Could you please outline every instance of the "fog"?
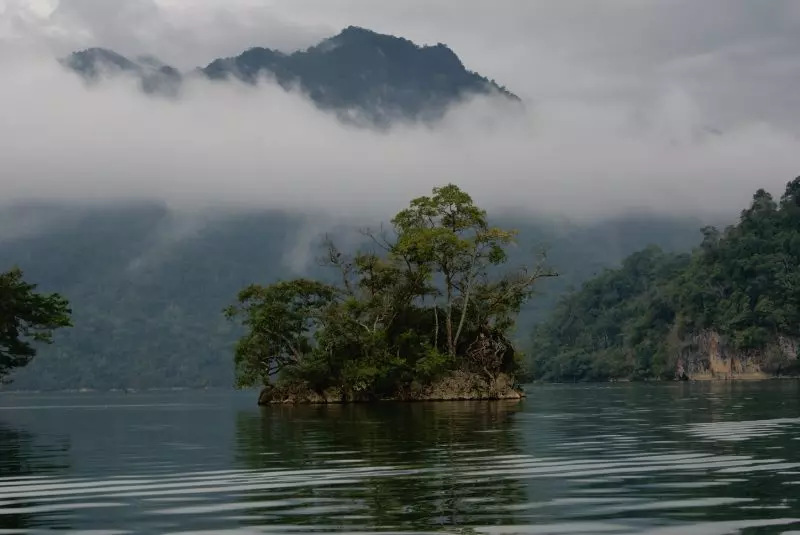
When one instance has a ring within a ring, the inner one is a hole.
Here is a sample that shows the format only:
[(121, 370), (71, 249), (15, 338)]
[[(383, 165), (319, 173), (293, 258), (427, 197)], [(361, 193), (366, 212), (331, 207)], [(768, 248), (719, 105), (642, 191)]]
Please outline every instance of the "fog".
[[(155, 199), (181, 210), (282, 209), (321, 216), (369, 218), (389, 216), (412, 198), (448, 182), (459, 184), (489, 210), (514, 210), (538, 216), (592, 219), (633, 211), (667, 215), (733, 216), (761, 186), (777, 194), (798, 172), (792, 87), (787, 83), (798, 78), (796, 37), (771, 29), (767, 22), (785, 20), (789, 12), (765, 7), (761, 18), (754, 17), (754, 3), (730, 2), (722, 23), (705, 9), (706, 27), (689, 16), (677, 17), (664, 2), (597, 2), (579, 9), (555, 7), (561, 1), (524, 3), (508, 0), (490, 13), (470, 3), (437, 2), (424, 17), (409, 9), (344, 0), (336, 13), (315, 2), (203, 2), (120, 0), (117, 11), (96, 0), (28, 1), (6, 0), (0, 18), (2, 84), (0, 88), (0, 195), (4, 202), (50, 200), (81, 203)], [(176, 100), (143, 95), (133, 80), (118, 78), (90, 88), (54, 60), (59, 55), (83, 46), (106, 46), (127, 54), (152, 53), (187, 69), (259, 44), (289, 50), (309, 45), (351, 22), (426, 42), (442, 41), (452, 46), (468, 67), (495, 79), (526, 99), (524, 114), (491, 97), (476, 98), (453, 107), (437, 127), (401, 123), (386, 133), (348, 126), (316, 108), (300, 92), (286, 92), (266, 78), (257, 87), (190, 79)], [(661, 25), (709, 31), (705, 39), (668, 38)], [(531, 37), (548, 22), (561, 24), (564, 36), (554, 31)], [(480, 18), (493, 22), (492, 29), (480, 33)], [(601, 26), (587, 37), (585, 30), (592, 20)], [(498, 28), (505, 21), (507, 31), (498, 39)]]

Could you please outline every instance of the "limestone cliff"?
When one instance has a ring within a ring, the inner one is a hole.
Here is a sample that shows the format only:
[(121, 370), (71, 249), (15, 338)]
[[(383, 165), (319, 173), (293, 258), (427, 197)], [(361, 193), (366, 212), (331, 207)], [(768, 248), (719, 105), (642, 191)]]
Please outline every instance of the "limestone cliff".
[(792, 374), (797, 367), (800, 340), (779, 336), (774, 343), (762, 350), (740, 351), (732, 348), (718, 332), (708, 330), (699, 333), (682, 342), (677, 352), (676, 374), (678, 378), (694, 380), (715, 379), (725, 380), (732, 379), (749, 379), (766, 378), (770, 376)]

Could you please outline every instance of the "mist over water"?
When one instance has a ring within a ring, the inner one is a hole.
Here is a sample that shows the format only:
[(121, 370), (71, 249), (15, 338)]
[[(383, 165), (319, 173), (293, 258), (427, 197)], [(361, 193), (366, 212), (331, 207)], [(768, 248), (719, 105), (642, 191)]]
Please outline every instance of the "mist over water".
[(800, 528), (800, 503), (793, 489), (800, 483), (800, 413), (796, 404), (799, 382), (775, 382), (648, 385), (536, 386), (523, 403), (450, 403), (355, 406), (254, 408), (254, 393), (201, 392), (121, 394), (1, 395), (0, 405), (0, 528), (28, 534), (45, 529), (65, 529), (83, 533), (284, 533), (288, 532), (389, 533), (627, 533), (668, 534), (789, 533)]

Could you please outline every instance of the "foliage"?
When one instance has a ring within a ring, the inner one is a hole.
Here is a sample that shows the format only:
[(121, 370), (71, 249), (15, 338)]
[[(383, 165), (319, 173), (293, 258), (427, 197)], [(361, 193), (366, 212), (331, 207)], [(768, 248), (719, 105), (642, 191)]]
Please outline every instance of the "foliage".
[[(37, 281), (43, 291), (57, 291), (70, 300), (74, 328), (56, 331), (55, 344), (43, 347), (29, 366), (14, 372), (14, 388), (42, 390), (92, 388), (228, 387), (235, 382), (231, 351), (242, 331), (218, 313), (244, 285), (252, 281), (265, 285), (300, 274), (311, 279), (331, 279), (334, 272), (311, 261), (298, 267), (294, 261), (299, 243), (308, 243), (306, 219), (277, 212), (240, 212), (210, 217), (179, 213), (151, 204), (77, 206), (49, 204), (0, 207), (0, 271), (24, 263), (26, 278)], [(660, 219), (650, 216), (632, 216), (580, 225), (521, 217), (495, 218), (493, 224), (520, 229), (520, 246), (506, 248), (509, 266), (524, 263), (531, 250), (528, 244), (547, 246), (549, 263), (559, 268), (559, 277), (543, 279), (536, 286), (536, 295), (521, 308), (512, 340), (528, 354), (530, 329), (549, 315), (559, 297), (606, 266), (616, 265), (628, 254), (653, 241), (668, 250), (684, 250), (697, 243), (699, 223), (683, 219)], [(367, 248), (372, 242), (367, 236), (354, 245)]]
[(12, 369), (25, 366), (36, 354), (35, 343), (51, 343), (54, 329), (70, 326), (70, 311), (68, 301), (57, 294), (43, 294), (35, 292), (37, 285), (24, 282), (22, 270), (15, 268), (0, 275), (0, 381), (4, 380)]
[(322, 320), (321, 316), (335, 295), (335, 290), (324, 284), (303, 279), (276, 283), (267, 287), (252, 285), (240, 292), (238, 298), (242, 308), (230, 307), (225, 311), (228, 318), (233, 318), (240, 314), (244, 316), (243, 324), (248, 330), (247, 334), (238, 341), (235, 354), (236, 367), (239, 371), (238, 382), (242, 385), (255, 384), (268, 381), (269, 376), (282, 370), (288, 366), (296, 366), (311, 349), (308, 338), (316, 323)]
[(493, 377), (502, 372), (513, 373), (517, 364), (516, 352), (507, 335), (520, 309), (538, 280), (556, 275), (540, 263), (533, 270), (522, 268), (501, 274), (495, 271), (508, 260), (505, 248), (512, 243), (516, 232), (489, 226), (485, 211), (475, 206), (470, 196), (453, 184), (433, 189), (433, 194), (412, 200), (409, 207), (394, 216), (391, 233), (365, 231), (375, 250), (361, 251), (352, 256), (345, 255), (328, 239), (323, 263), (336, 271), (338, 282), (331, 283), (300, 279), (278, 282), (268, 286), (251, 285), (239, 294), (238, 303), (225, 311), (229, 318), (240, 318), (246, 330), (236, 349), (237, 380), (240, 386), (266, 385), (274, 374), (287, 380), (302, 381), (320, 393), (330, 387), (340, 388), (346, 395), (367, 398), (391, 396), (410, 387), (413, 382), (430, 381), (451, 370), (465, 370)]
[(675, 375), (676, 356), (689, 339), (703, 331), (712, 330), (723, 336), (728, 346), (737, 351), (764, 353), (765, 370), (784, 373), (797, 358), (775, 354), (775, 347), (780, 337), (800, 338), (800, 181), (799, 177), (788, 184), (779, 204), (763, 189), (756, 192), (749, 208), (741, 212), (738, 223), (721, 232), (712, 226), (703, 228), (703, 242), (689, 255), (666, 254), (654, 246), (627, 257), (619, 269), (609, 270), (587, 283), (577, 292), (563, 299), (549, 321), (539, 327), (534, 334), (534, 376), (548, 380), (605, 380), (611, 378), (667, 378)]

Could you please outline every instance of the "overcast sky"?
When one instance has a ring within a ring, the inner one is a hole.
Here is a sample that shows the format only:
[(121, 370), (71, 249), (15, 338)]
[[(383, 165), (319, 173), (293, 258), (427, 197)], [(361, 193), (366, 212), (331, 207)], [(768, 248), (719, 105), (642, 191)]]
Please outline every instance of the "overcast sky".
[[(800, 2), (789, 0), (401, 0), (0, 0), (0, 62), (5, 74), (0, 93), (0, 157), (4, 163), (0, 183), (7, 198), (50, 196), (65, 199), (152, 196), (178, 202), (245, 204), (351, 211), (366, 203), (379, 209), (396, 207), (397, 199), (423, 193), (435, 184), (455, 181), (492, 206), (515, 206), (543, 213), (599, 216), (636, 208), (666, 213), (736, 213), (759, 186), (777, 193), (797, 174), (800, 101)], [(527, 100), (528, 116), (508, 118), (490, 102), (474, 102), (458, 109), (435, 132), (405, 127), (386, 136), (347, 129), (311, 107), (303, 97), (265, 86), (256, 90), (196, 83), (177, 104), (148, 99), (121, 82), (90, 91), (54, 66), (52, 58), (86, 46), (104, 46), (128, 54), (148, 53), (186, 69), (258, 45), (290, 50), (307, 47), (351, 24), (406, 37), (421, 44), (443, 42), (451, 46), (469, 68), (498, 81)]]

